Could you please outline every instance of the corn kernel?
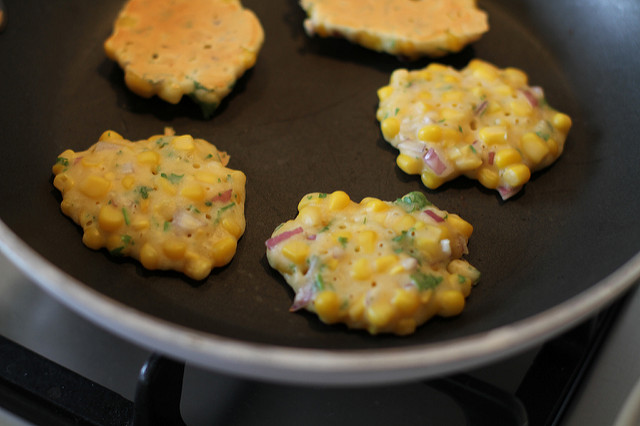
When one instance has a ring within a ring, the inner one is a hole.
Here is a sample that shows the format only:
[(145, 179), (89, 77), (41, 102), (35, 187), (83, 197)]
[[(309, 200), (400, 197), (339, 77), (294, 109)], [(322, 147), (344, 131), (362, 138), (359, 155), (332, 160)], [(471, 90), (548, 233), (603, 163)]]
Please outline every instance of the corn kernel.
[(510, 97), (514, 95), (515, 93), (512, 87), (508, 85), (504, 84), (503, 84), (494, 88), (494, 92), (498, 95), (502, 97)]
[(474, 267), (464, 260), (458, 259), (453, 259), (447, 266), (447, 271), (452, 274), (458, 274), (468, 278), (473, 282), (477, 282), (480, 278), (480, 272)]
[(155, 165), (159, 164), (160, 158), (159, 154), (157, 152), (153, 151), (144, 151), (136, 156), (137, 161), (141, 164)]
[(170, 195), (176, 195), (177, 193), (177, 189), (175, 185), (171, 184), (169, 180), (162, 178), (157, 180), (159, 188), (163, 191)]
[(133, 72), (129, 71), (125, 73), (125, 82), (127, 86), (132, 91), (140, 96), (145, 98), (149, 98), (155, 94), (154, 86), (152, 82), (148, 81)]
[(200, 171), (195, 174), (195, 178), (200, 181), (206, 183), (212, 184), (217, 182), (219, 177), (215, 174), (210, 172), (204, 171)]
[(400, 288), (395, 290), (394, 296), (391, 300), (392, 305), (398, 309), (402, 313), (406, 314), (410, 314), (414, 312), (417, 308), (419, 304), (419, 300), (417, 292), (413, 291), (409, 291), (405, 289)]
[(62, 173), (55, 176), (53, 183), (56, 189), (63, 193), (67, 190), (69, 190), (75, 186), (75, 181), (70, 176), (65, 173)]
[(140, 251), (140, 260), (143, 266), (148, 269), (152, 270), (158, 267), (159, 256), (157, 251), (155, 247), (149, 243), (145, 243)]
[(454, 161), (457, 169), (461, 171), (468, 171), (476, 169), (482, 165), (483, 163), (482, 159), (472, 153), (466, 153), (459, 157)]
[(118, 230), (124, 223), (124, 217), (121, 210), (116, 208), (111, 205), (104, 205), (100, 210), (98, 217), (98, 223), (102, 229), (108, 232), (114, 232)]
[(490, 81), (495, 80), (498, 76), (498, 70), (492, 65), (483, 61), (475, 60), (470, 62), (469, 66), (472, 70), (475, 77), (481, 80)]
[(398, 119), (394, 117), (390, 117), (383, 120), (381, 124), (381, 130), (385, 139), (390, 140), (394, 138), (399, 132), (400, 128), (400, 123)]
[(353, 321), (357, 321), (361, 320), (365, 311), (365, 302), (364, 304), (365, 297), (364, 293), (359, 299), (352, 303), (348, 310), (348, 314), (349, 318)]
[(504, 70), (504, 76), (506, 79), (512, 86), (518, 88), (528, 84), (528, 76), (522, 71), (516, 68), (510, 67)]
[(180, 240), (176, 239), (168, 239), (162, 244), (162, 248), (165, 255), (171, 259), (176, 260), (181, 259), (185, 254), (187, 248), (186, 243)]
[(449, 108), (443, 108), (440, 113), (441, 118), (447, 121), (452, 122), (458, 122), (465, 118), (465, 113), (462, 111), (457, 109)]
[(231, 236), (228, 236), (223, 238), (214, 244), (211, 251), (212, 256), (215, 261), (215, 266), (221, 266), (225, 265), (230, 262), (234, 255), (236, 251), (237, 245), (237, 239)]
[(238, 221), (230, 217), (225, 217), (221, 223), (223, 228), (230, 234), (236, 238), (239, 238), (243, 234), (243, 230), (242, 226), (238, 222)]
[(79, 184), (79, 188), (82, 193), (87, 196), (93, 198), (100, 198), (107, 194), (111, 186), (111, 182), (104, 178), (96, 175), (90, 175)]
[(494, 157), (494, 164), (499, 168), (503, 168), (509, 165), (521, 162), (522, 160), (520, 153), (516, 149), (512, 148), (505, 148), (497, 151)]
[(436, 238), (433, 236), (419, 236), (415, 241), (416, 246), (423, 254), (429, 258), (435, 258), (439, 256), (441, 252), (440, 238)]
[(126, 175), (122, 180), (121, 182), (124, 188), (127, 189), (131, 189), (135, 183), (135, 177), (132, 175)]
[(442, 139), (442, 130), (440, 126), (436, 124), (430, 124), (422, 127), (418, 132), (418, 138), (423, 141), (427, 141), (438, 142)]
[(314, 301), (314, 305), (316, 312), (322, 321), (329, 324), (337, 322), (340, 318), (340, 301), (338, 295), (333, 291), (326, 291), (326, 290), (318, 293)]
[(195, 280), (201, 280), (207, 277), (211, 271), (213, 266), (210, 260), (198, 255), (194, 253), (188, 253), (185, 257), (188, 259), (185, 265), (184, 272), (186, 275)]
[(336, 259), (332, 257), (332, 258), (327, 259), (325, 262), (328, 267), (332, 270), (335, 270), (339, 264), (339, 263), (338, 259)]
[(470, 223), (466, 221), (456, 214), (448, 214), (447, 218), (447, 222), (452, 226), (466, 238), (468, 239), (471, 235), (473, 231), (473, 227)]
[(531, 174), (530, 169), (526, 165), (519, 163), (521, 164), (515, 164), (508, 166), (504, 169), (503, 176), (503, 181), (512, 187), (516, 187), (524, 184), (529, 181)]
[(566, 134), (570, 129), (572, 125), (572, 121), (570, 117), (563, 113), (556, 113), (552, 120), (553, 125), (560, 131)]
[(412, 334), (415, 330), (417, 326), (416, 320), (413, 318), (403, 318), (397, 322), (394, 332), (399, 336)]
[(526, 117), (532, 115), (533, 109), (530, 103), (526, 101), (522, 100), (514, 100), (510, 102), (510, 107), (514, 114), (519, 116)]
[(444, 72), (448, 70), (448, 67), (442, 64), (438, 63), (430, 63), (425, 70), (431, 73), (435, 73)]
[(171, 144), (175, 149), (183, 151), (190, 151), (194, 150), (195, 146), (193, 137), (190, 135), (183, 135), (172, 138)]
[(463, 134), (460, 127), (455, 129), (449, 128), (443, 129), (442, 134), (442, 140), (445, 142), (450, 143), (454, 143), (459, 142), (462, 138)]
[(329, 195), (329, 209), (332, 211), (342, 210), (350, 203), (350, 199), (348, 195), (343, 191), (335, 191)]
[(82, 239), (83, 243), (88, 247), (92, 249), (96, 250), (104, 246), (104, 239), (99, 230), (94, 226), (90, 226), (92, 227), (87, 227), (84, 231)]
[(352, 278), (359, 280), (364, 280), (370, 277), (372, 273), (372, 270), (368, 260), (364, 258), (359, 258), (361, 259), (356, 260), (353, 265), (351, 270), (351, 274)]
[(422, 170), (424, 163), (422, 159), (406, 155), (401, 153), (396, 157), (396, 163), (401, 170), (408, 174), (420, 174)]
[(442, 98), (441, 98), (443, 102), (452, 103), (458, 103), (462, 101), (464, 96), (464, 93), (460, 91), (454, 90), (443, 93)]
[(449, 85), (450, 84), (455, 84), (459, 83), (459, 79), (457, 76), (450, 74), (448, 74), (444, 76), (443, 81)]
[(492, 189), (496, 189), (499, 185), (499, 174), (487, 167), (483, 167), (477, 171), (477, 178), (480, 183), (487, 188)]
[(425, 186), (431, 189), (435, 189), (442, 185), (446, 180), (438, 176), (429, 170), (424, 170), (421, 175), (421, 180)]
[(295, 240), (286, 243), (283, 247), (282, 250), (283, 255), (293, 262), (297, 264), (302, 264), (306, 259), (309, 253), (310, 249), (308, 244), (303, 241)]
[(486, 143), (490, 145), (497, 144), (502, 144), (506, 142), (507, 138), (507, 129), (503, 126), (489, 126), (481, 129), (478, 133), (479, 138)]
[(380, 103), (390, 97), (393, 92), (393, 88), (390, 86), (385, 86), (379, 89), (378, 89), (377, 93)]
[(374, 198), (369, 198), (367, 200), (365, 209), (369, 212), (378, 212), (378, 213), (387, 211), (390, 207), (388, 204), (378, 199)]
[(357, 234), (357, 243), (360, 247), (363, 252), (369, 254), (374, 251), (377, 240), (377, 233), (372, 230), (363, 230)]
[(552, 156), (556, 156), (558, 153), (560, 148), (558, 144), (554, 139), (551, 138), (547, 140), (547, 145), (549, 149), (549, 151)]
[(122, 140), (123, 138), (120, 134), (112, 130), (108, 130), (103, 132), (99, 138), (99, 141), (118, 140)]
[(397, 220), (392, 224), (392, 229), (398, 233), (408, 230), (416, 224), (416, 220), (413, 216), (409, 214), (405, 214)]
[(461, 313), (464, 308), (465, 304), (465, 299), (461, 291), (454, 290), (445, 290), (437, 293), (437, 299), (439, 303), (440, 307), (438, 314), (444, 317), (448, 317), (457, 315)]
[(205, 197), (205, 192), (201, 185), (195, 182), (191, 182), (184, 185), (180, 192), (181, 195), (193, 201), (198, 202), (203, 201)]
[(298, 211), (300, 211), (304, 208), (311, 205), (318, 205), (318, 203), (324, 200), (319, 198), (319, 193), (309, 193), (302, 197), (297, 207)]
[(526, 157), (534, 163), (534, 165), (539, 163), (550, 151), (550, 150), (546, 142), (534, 133), (526, 133), (521, 139), (520, 143), (522, 151)]
[(393, 254), (381, 256), (376, 258), (374, 262), (375, 266), (375, 270), (380, 273), (388, 271), (390, 268), (398, 263), (398, 259), (397, 255)]
[(304, 206), (299, 212), (297, 219), (302, 222), (303, 225), (310, 226), (314, 226), (320, 224), (322, 220), (322, 213), (321, 209), (316, 206)]
[(366, 308), (366, 315), (369, 322), (373, 328), (368, 331), (376, 332), (378, 328), (383, 327), (389, 323), (392, 319), (394, 315), (395, 311), (393, 307), (387, 302), (380, 301)]
[(149, 228), (150, 224), (149, 220), (145, 219), (139, 219), (134, 221), (131, 225), (133, 229), (138, 231), (142, 230), (147, 229)]

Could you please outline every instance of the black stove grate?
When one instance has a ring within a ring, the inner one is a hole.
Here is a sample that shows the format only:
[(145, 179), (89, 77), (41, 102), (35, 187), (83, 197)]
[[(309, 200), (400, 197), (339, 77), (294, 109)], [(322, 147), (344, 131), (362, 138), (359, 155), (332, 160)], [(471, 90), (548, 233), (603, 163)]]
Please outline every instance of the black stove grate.
[[(75, 425), (117, 426), (185, 425), (180, 412), (180, 408), (185, 364), (156, 354), (152, 355), (141, 369), (134, 401), (129, 401), (116, 393), (85, 378), (5, 338), (0, 336), (0, 406), (34, 425), (60, 426)], [(525, 374), (515, 394), (508, 393), (492, 384), (465, 374), (425, 381), (424, 384), (452, 398), (462, 410), (467, 424), (474, 426), (520, 425), (543, 426), (558, 425), (567, 407), (608, 333), (626, 299), (622, 298), (610, 307), (576, 327), (544, 344)], [(340, 421), (331, 423), (337, 426)]]

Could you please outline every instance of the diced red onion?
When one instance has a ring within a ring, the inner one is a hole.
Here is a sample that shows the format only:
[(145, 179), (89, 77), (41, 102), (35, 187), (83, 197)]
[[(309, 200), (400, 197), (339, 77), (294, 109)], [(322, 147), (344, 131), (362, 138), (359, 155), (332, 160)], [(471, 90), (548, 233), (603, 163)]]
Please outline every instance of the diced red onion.
[(526, 98), (530, 105), (535, 108), (538, 107), (539, 103), (538, 99), (531, 90), (521, 89), (521, 91)]
[(197, 218), (193, 215), (183, 210), (179, 210), (174, 214), (172, 224), (176, 227), (185, 231), (192, 231), (196, 229), (206, 225), (205, 222)]
[(134, 166), (132, 162), (128, 162), (121, 165), (121, 172), (124, 173), (134, 173), (135, 171)]
[(503, 200), (506, 200), (514, 195), (521, 190), (521, 186), (515, 187), (507, 187), (501, 186), (497, 188)]
[(495, 152), (496, 151), (490, 151), (488, 154), (488, 163), (489, 165), (493, 165), (494, 164)]
[(74, 165), (81, 161), (83, 158), (83, 156), (81, 156), (76, 158), (75, 158), (73, 162)]
[(291, 237), (295, 235), (303, 232), (303, 227), (299, 227), (292, 230), (286, 231), (279, 234), (267, 240), (265, 243), (268, 249), (271, 249), (281, 242), (286, 240)]
[(446, 169), (446, 164), (443, 163), (437, 153), (433, 148), (429, 148), (424, 157), (425, 162), (437, 175), (441, 175)]
[(210, 200), (213, 202), (226, 202), (230, 201), (232, 193), (232, 189), (229, 189), (217, 195)]
[(431, 210), (426, 209), (428, 210), (423, 211), (435, 221), (439, 223), (444, 222), (444, 219)]
[(316, 240), (317, 235), (316, 234), (312, 234), (307, 236), (307, 240), (312, 240), (312, 241)]
[(486, 110), (488, 106), (488, 100), (487, 102), (486, 100), (482, 102), (475, 108), (474, 113), (475, 116), (481, 116)]

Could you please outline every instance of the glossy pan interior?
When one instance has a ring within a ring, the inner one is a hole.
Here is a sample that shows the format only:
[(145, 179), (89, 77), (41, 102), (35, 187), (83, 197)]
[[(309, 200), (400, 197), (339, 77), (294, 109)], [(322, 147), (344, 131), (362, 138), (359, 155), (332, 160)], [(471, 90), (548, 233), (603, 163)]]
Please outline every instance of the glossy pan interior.
[[(383, 141), (375, 117), (377, 89), (387, 82), (393, 69), (426, 67), (428, 60), (408, 63), (337, 40), (306, 37), (301, 26), (305, 16), (295, 0), (243, 1), (261, 19), (267, 37), (256, 66), (243, 77), (212, 119), (206, 121), (188, 99), (173, 107), (157, 99), (141, 99), (125, 89), (122, 70), (104, 56), (102, 46), (122, 1), (22, 1), (7, 2), (11, 19), (0, 39), (0, 172), (1, 247), (43, 287), (81, 313), (125, 337), (204, 366), (262, 378), (318, 382), (371, 382), (430, 376), (499, 357), (549, 336), (606, 304), (631, 285), (640, 273), (640, 260), (631, 258), (640, 251), (640, 143), (640, 91), (637, 83), (640, 6), (632, 0), (575, 2), (481, 1), (478, 5), (489, 13), (491, 30), (479, 41), (457, 54), (438, 61), (461, 68), (472, 58), (483, 58), (501, 67), (516, 66), (528, 72), (531, 84), (543, 86), (550, 104), (571, 116), (574, 123), (563, 156), (551, 167), (534, 175), (521, 194), (506, 202), (474, 182), (462, 178), (431, 192), (395, 166), (396, 151)], [(288, 313), (293, 293), (266, 262), (264, 242), (279, 223), (295, 216), (297, 201), (307, 192), (345, 190), (355, 201), (369, 195), (392, 200), (412, 190), (422, 190), (435, 205), (460, 215), (475, 226), (467, 259), (484, 273), (461, 317), (432, 320), (409, 337), (372, 336), (340, 326), (326, 326), (306, 312)], [(59, 211), (60, 196), (52, 185), (51, 165), (64, 149), (84, 150), (110, 128), (135, 141), (162, 131), (164, 126), (207, 139), (231, 155), (230, 166), (247, 174), (246, 230), (233, 262), (197, 284), (177, 274), (145, 271), (135, 261), (119, 260), (81, 245), (81, 230)]]

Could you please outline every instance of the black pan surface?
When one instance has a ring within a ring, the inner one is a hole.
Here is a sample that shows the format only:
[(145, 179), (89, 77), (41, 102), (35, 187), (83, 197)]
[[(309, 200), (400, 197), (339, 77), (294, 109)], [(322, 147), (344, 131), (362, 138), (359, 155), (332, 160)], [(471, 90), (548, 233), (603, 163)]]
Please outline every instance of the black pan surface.
[[(214, 368), (219, 365), (215, 354), (180, 341), (180, 333), (195, 335), (204, 346), (238, 345), (297, 354), (327, 353), (339, 366), (340, 356), (357, 353), (364, 357), (400, 351), (428, 356), (430, 349), (491, 336), (508, 325), (533, 326), (537, 320), (606, 285), (629, 287), (640, 273), (640, 260), (629, 261), (640, 249), (640, 143), (640, 91), (638, 87), (640, 24), (640, 4), (634, 0), (549, 2), (498, 0), (479, 1), (480, 7), (489, 13), (491, 29), (482, 39), (460, 53), (437, 60), (461, 68), (472, 58), (482, 58), (501, 67), (516, 66), (528, 72), (531, 84), (543, 86), (550, 104), (574, 118), (564, 155), (551, 167), (534, 175), (521, 194), (506, 202), (471, 180), (460, 179), (433, 191), (425, 189), (417, 178), (405, 175), (395, 165), (396, 151), (383, 141), (375, 117), (377, 88), (387, 83), (394, 68), (424, 68), (430, 60), (409, 63), (335, 39), (307, 38), (302, 29), (304, 14), (295, 0), (243, 1), (261, 20), (267, 38), (254, 69), (245, 74), (211, 120), (203, 119), (197, 107), (187, 99), (175, 106), (156, 99), (141, 99), (126, 89), (120, 67), (105, 58), (102, 47), (123, 1), (19, 1), (7, 1), (11, 21), (0, 38), (0, 171), (0, 219), (38, 255), (15, 248), (21, 244), (4, 235), (4, 249), (19, 251), (16, 260), (46, 288), (55, 281), (55, 294), (66, 303), (109, 328), (161, 350), (177, 354)], [(308, 313), (288, 313), (293, 293), (266, 262), (264, 242), (279, 223), (295, 216), (297, 202), (306, 192), (344, 190), (355, 200), (372, 195), (390, 201), (412, 190), (422, 190), (436, 206), (459, 214), (475, 226), (467, 259), (484, 273), (461, 317), (433, 320), (408, 337), (372, 336), (340, 326), (326, 326)], [(59, 211), (60, 197), (52, 185), (51, 165), (64, 149), (83, 150), (96, 141), (103, 130), (111, 129), (134, 141), (161, 132), (165, 126), (209, 140), (231, 155), (230, 166), (247, 173), (246, 230), (232, 263), (195, 284), (178, 274), (146, 271), (135, 261), (120, 260), (82, 246), (80, 229)], [(42, 258), (63, 272), (38, 274)], [(626, 263), (629, 272), (619, 279), (610, 276)], [(556, 324), (543, 326), (538, 334), (550, 335), (556, 331)], [(136, 320), (155, 328), (153, 333), (137, 330)], [(115, 311), (93, 313), (93, 306), (110, 305)], [(567, 322), (589, 313), (573, 308)], [(239, 365), (261, 363), (249, 354)], [(604, 304), (620, 291), (603, 292)], [(285, 360), (269, 360), (286, 370)]]

